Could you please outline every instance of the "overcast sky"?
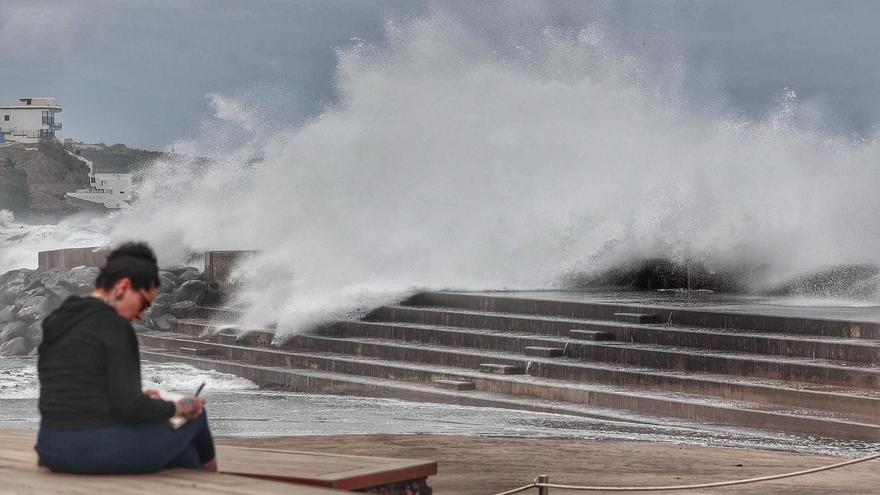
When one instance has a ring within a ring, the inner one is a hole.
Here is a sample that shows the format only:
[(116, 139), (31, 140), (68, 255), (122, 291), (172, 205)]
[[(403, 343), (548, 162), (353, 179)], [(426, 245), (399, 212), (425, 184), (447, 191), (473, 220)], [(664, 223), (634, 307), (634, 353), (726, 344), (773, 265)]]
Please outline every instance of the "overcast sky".
[(503, 50), (549, 26), (567, 29), (600, 21), (623, 45), (660, 72), (665, 64), (683, 67), (682, 89), (692, 108), (723, 106), (726, 112), (755, 118), (771, 110), (786, 86), (827, 112), (828, 125), (838, 131), (866, 135), (880, 120), (880, 38), (877, 34), (880, 2), (866, 1), (587, 2), (583, 1), (538, 2), (519, 0), (500, 3), (474, 2), (331, 0), (296, 1), (118, 0), (0, 1), (0, 103), (13, 104), (20, 96), (55, 96), (62, 107), (63, 137), (156, 149), (197, 134), (200, 122), (211, 113), (205, 95), (266, 95), (278, 103), (272, 118), (292, 125), (334, 101), (335, 48), (351, 46), (353, 37), (381, 44), (386, 19), (425, 15), (440, 9), (451, 14)]

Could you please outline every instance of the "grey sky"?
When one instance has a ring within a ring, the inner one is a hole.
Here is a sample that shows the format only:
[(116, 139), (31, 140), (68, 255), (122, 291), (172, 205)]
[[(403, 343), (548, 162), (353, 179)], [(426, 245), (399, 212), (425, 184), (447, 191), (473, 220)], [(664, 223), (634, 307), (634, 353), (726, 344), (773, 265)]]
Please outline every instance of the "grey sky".
[(455, 15), (503, 51), (538, 33), (543, 26), (571, 28), (599, 21), (627, 48), (644, 57), (659, 73), (668, 65), (684, 66), (683, 91), (692, 108), (723, 108), (726, 112), (754, 117), (770, 110), (784, 87), (795, 89), (801, 98), (825, 109), (834, 117), (826, 123), (835, 130), (865, 134), (880, 120), (880, 36), (876, 36), (880, 2), (802, 1), (653, 2), (509, 1), (503, 3), (339, 0), (287, 1), (58, 0), (36, 1), (0, 0), (0, 101), (11, 104), (18, 96), (56, 96), (63, 108), (64, 137), (157, 149), (197, 133), (200, 121), (209, 113), (206, 94), (267, 94), (279, 103), (274, 118), (289, 124), (315, 113), (333, 100), (335, 48), (349, 46), (355, 37), (374, 42), (381, 41), (386, 18), (417, 15), (440, 9)]

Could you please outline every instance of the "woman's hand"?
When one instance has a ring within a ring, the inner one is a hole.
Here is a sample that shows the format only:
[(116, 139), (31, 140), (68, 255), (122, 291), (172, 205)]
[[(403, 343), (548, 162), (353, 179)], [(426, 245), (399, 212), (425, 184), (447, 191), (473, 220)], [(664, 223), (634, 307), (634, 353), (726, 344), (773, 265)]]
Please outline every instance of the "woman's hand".
[(147, 396), (154, 399), (161, 400), (161, 397), (159, 391), (151, 389), (146, 389), (143, 393)]
[(175, 402), (176, 415), (188, 419), (192, 419), (197, 417), (203, 413), (205, 401), (203, 398), (192, 396), (186, 396)]

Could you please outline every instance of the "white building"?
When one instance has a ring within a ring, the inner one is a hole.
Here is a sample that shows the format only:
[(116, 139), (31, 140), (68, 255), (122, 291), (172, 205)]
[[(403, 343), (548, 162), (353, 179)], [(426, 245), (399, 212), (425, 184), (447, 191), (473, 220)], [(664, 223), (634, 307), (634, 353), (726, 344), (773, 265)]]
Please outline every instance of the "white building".
[(55, 121), (55, 114), (62, 111), (61, 107), (57, 106), (54, 98), (28, 98), (19, 98), (20, 105), (0, 107), (0, 133), (4, 134), (6, 140), (25, 143), (35, 143), (42, 139), (55, 139), (55, 131), (61, 129), (61, 123)]
[(93, 162), (85, 158), (67, 151), (73, 156), (89, 167), (90, 188), (65, 194), (65, 199), (68, 204), (85, 209), (122, 209), (129, 208), (132, 198), (132, 175), (128, 173), (108, 173), (97, 170)]

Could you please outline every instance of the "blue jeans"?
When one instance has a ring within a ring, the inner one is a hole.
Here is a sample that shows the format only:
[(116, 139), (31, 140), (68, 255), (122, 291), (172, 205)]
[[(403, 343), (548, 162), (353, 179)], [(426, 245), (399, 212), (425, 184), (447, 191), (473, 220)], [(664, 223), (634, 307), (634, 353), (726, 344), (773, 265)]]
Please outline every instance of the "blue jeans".
[(36, 447), (41, 463), (53, 471), (82, 474), (140, 474), (156, 472), (164, 468), (185, 468), (198, 469), (215, 457), (214, 445), (205, 413), (174, 430), (166, 421), (135, 424), (121, 424), (98, 428), (70, 430), (40, 428)]

